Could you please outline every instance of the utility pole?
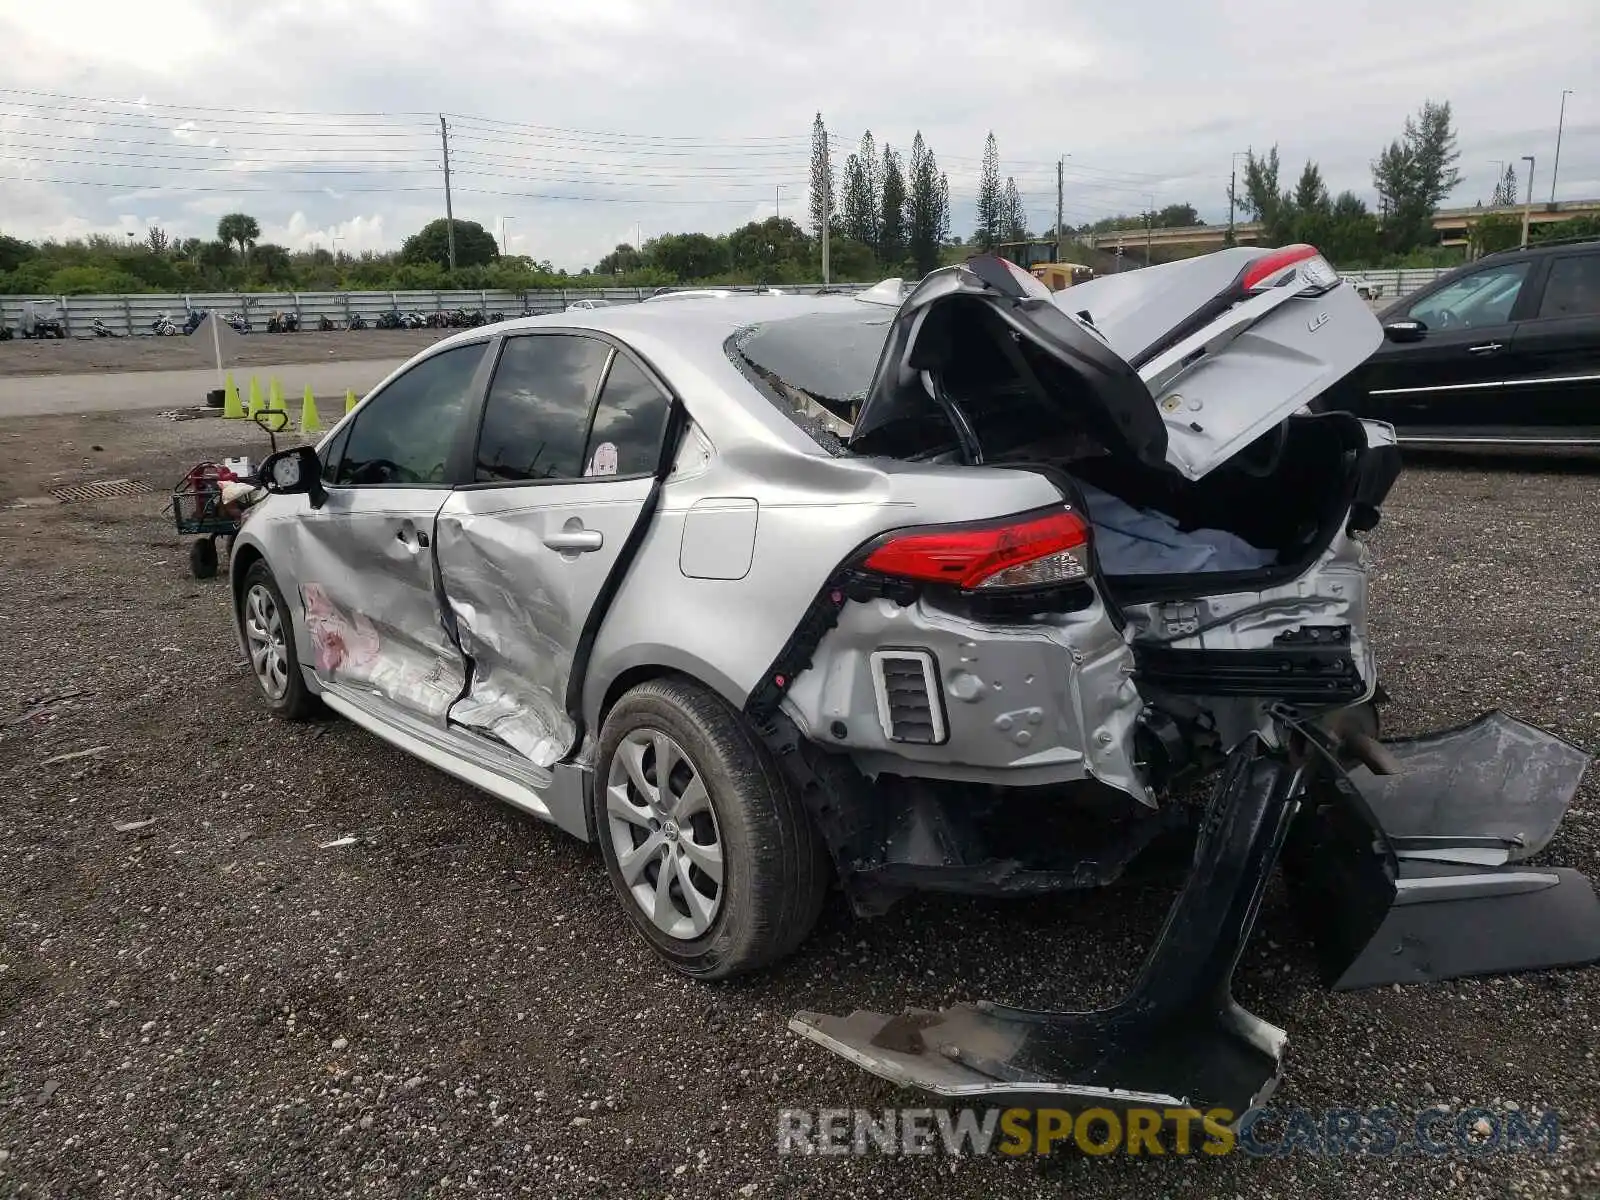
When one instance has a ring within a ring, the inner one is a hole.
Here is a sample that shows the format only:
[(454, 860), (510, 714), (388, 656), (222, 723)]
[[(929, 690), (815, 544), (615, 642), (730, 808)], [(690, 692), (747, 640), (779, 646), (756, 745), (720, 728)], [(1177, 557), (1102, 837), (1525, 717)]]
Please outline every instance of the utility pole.
[(828, 181), (830, 186), (824, 191), (823, 202), (823, 217), (821, 235), (821, 257), (823, 281), (824, 288), (830, 285), (830, 256), (829, 233), (831, 222), (831, 177)]
[[(1229, 210), (1228, 229), (1224, 245), (1231, 246), (1236, 244), (1235, 208), (1236, 204), (1236, 175), (1237, 159), (1240, 152), (1233, 152), (1230, 161), (1230, 181), (1228, 193), (1229, 203)], [(1247, 156), (1253, 154), (1253, 147), (1245, 152)]]
[(1529, 173), (1527, 189), (1527, 197), (1524, 209), (1521, 242), (1521, 246), (1525, 248), (1529, 244), (1533, 187), (1533, 179), (1536, 163), (1535, 156), (1523, 156), (1522, 161), (1529, 163)]
[(1146, 267), (1153, 264), (1153, 224), (1155, 216), (1154, 203), (1154, 194), (1147, 194), (1148, 207), (1146, 213)]
[(1558, 121), (1558, 126), (1554, 162), (1552, 172), (1552, 180), (1550, 201), (1553, 206), (1556, 200), (1556, 185), (1559, 168), (1559, 160), (1564, 119), (1564, 112), (1566, 97), (1573, 94), (1571, 89), (1566, 89), (1562, 91), (1560, 114)]
[(775, 219), (781, 219), (781, 211), (779, 193), (781, 185), (775, 183), (774, 187)]
[(448, 133), (445, 117), (441, 113), (440, 121), (443, 156), (444, 185), (447, 220), (448, 268), (454, 273), (456, 267), (456, 249), (453, 222), (453, 213), (450, 180)]
[(1058, 158), (1058, 178), (1055, 241), (1054, 261), (1063, 262), (1063, 232), (1062, 228), (1064, 216), (1064, 154)]

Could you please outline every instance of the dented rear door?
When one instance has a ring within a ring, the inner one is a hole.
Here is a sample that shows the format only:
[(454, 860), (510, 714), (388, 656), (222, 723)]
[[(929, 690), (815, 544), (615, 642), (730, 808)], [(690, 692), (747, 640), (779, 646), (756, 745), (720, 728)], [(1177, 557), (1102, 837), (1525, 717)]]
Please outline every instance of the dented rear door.
[(671, 400), (646, 369), (619, 346), (598, 336), (562, 329), (507, 337), (491, 384), (473, 457), (473, 481), (452, 493), (437, 517), (438, 551), (443, 595), (469, 670), (465, 691), (449, 712), (450, 721), (494, 738), (546, 768), (567, 756), (577, 735), (566, 697), (585, 631), (602, 618), (608, 580), (623, 569), (630, 536), (643, 517), (660, 460)]

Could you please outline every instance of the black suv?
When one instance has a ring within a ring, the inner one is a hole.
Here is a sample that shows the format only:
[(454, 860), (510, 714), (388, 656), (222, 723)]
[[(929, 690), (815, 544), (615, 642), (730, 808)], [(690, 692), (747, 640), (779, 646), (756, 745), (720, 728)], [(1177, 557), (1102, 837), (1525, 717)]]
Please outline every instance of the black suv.
[(1365, 364), (1314, 406), (1341, 409), (1394, 424), (1401, 441), (1418, 445), (1483, 444), (1514, 446), (1600, 445), (1600, 239), (1573, 239), (1491, 254), (1453, 271), (1381, 312), (1386, 340)]

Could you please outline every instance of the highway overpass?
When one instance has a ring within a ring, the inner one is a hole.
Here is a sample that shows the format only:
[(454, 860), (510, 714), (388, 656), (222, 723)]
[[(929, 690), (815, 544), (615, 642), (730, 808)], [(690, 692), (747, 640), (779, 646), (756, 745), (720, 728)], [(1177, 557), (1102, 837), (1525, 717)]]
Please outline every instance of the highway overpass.
[[(1156, 228), (1150, 230), (1137, 226), (1084, 235), (1079, 239), (1092, 248), (1104, 251), (1114, 250), (1120, 241), (1126, 253), (1139, 255), (1147, 244), (1154, 250), (1178, 250), (1195, 253), (1218, 249), (1226, 244), (1227, 224), (1173, 228)], [(1442, 245), (1465, 245), (1469, 224), (1491, 213), (1505, 214), (1521, 222), (1523, 206), (1495, 207), (1477, 206), (1439, 210), (1433, 218), (1434, 228), (1443, 234)], [(1546, 224), (1583, 216), (1600, 216), (1600, 199), (1534, 204), (1531, 216), (1532, 224)], [(1260, 240), (1262, 226), (1257, 222), (1241, 222), (1234, 225), (1237, 244), (1254, 244)]]

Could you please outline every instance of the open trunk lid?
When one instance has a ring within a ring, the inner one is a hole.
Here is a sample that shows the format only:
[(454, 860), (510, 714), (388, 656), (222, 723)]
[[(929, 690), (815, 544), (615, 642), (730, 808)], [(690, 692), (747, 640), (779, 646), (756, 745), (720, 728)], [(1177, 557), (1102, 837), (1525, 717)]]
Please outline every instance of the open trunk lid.
[[(1119, 280), (1115, 291), (1099, 293), (1114, 305), (1130, 356), (1125, 358), (1095, 323), (1093, 281), (1056, 295), (1007, 261), (989, 255), (931, 273), (907, 296), (892, 324), (874, 377), (856, 415), (850, 444), (870, 452), (884, 448), (894, 426), (925, 420), (961, 421), (938, 385), (943, 374), (960, 369), (962, 348), (987, 341), (1041, 407), (1060, 413), (1063, 423), (1085, 428), (1108, 449), (1150, 465), (1168, 465), (1195, 481), (1231, 458), (1363, 362), (1381, 343), (1381, 328), (1359, 296), (1308, 246), (1250, 253), (1218, 292), (1216, 266), (1196, 274), (1174, 305), (1159, 267), (1142, 286)], [(1152, 322), (1131, 323), (1141, 287), (1160, 315)]]

